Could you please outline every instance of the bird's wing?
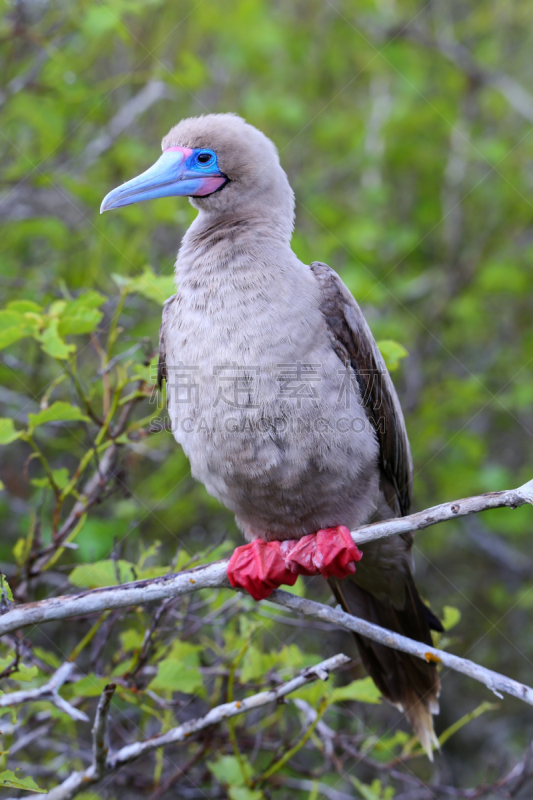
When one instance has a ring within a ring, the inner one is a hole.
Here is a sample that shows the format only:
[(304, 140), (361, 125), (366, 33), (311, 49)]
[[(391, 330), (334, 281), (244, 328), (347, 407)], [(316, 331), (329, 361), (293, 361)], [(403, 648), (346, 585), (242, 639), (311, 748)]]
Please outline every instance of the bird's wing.
[(162, 387), (163, 380), (167, 380), (167, 370), (166, 359), (167, 353), (166, 342), (167, 330), (172, 308), (176, 300), (177, 295), (173, 295), (164, 302), (162, 314), (162, 320), (159, 335), (159, 348), (158, 371), (157, 377), (159, 389), (163, 388)]
[[(393, 384), (382, 357), (359, 307), (336, 273), (323, 263), (315, 262), (310, 265), (321, 289), (321, 306), (338, 358), (350, 365), (357, 379), (366, 413), (374, 426), (380, 447), (381, 488), (388, 505), (394, 514), (407, 514), (411, 498), (412, 464), (403, 416)], [(440, 623), (420, 599), (412, 577), (409, 555), (413, 538), (412, 532), (370, 543), (364, 547), (364, 558), (354, 577), (341, 581), (330, 579), (329, 583), (337, 600), (346, 611), (421, 642), (432, 644), (430, 627), (442, 630)], [(365, 667), (385, 697), (404, 710), (431, 761), (433, 746), (438, 746), (433, 727), (432, 714), (438, 713), (439, 679), (435, 667), (400, 651), (393, 650), (356, 635), (356, 642)]]
[(410, 449), (403, 416), (397, 395), (384, 361), (359, 306), (336, 272), (322, 262), (313, 262), (310, 267), (320, 286), (321, 298), (321, 310), (332, 338), (332, 343), (336, 353), (344, 364), (349, 363), (356, 377), (366, 412), (375, 429), (380, 448), (380, 467), (382, 475), (382, 488), (389, 505), (395, 513), (404, 515), (408, 512), (411, 500), (412, 464)]

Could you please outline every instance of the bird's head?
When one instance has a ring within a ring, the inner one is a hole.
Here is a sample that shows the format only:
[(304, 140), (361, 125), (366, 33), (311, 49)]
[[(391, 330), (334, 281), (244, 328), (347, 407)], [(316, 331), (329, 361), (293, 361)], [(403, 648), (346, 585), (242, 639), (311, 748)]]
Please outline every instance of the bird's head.
[(254, 209), (258, 207), (273, 208), (292, 218), (293, 194), (284, 171), (281, 167), (275, 146), (265, 135), (235, 114), (212, 114), (182, 120), (162, 140), (163, 154), (154, 165), (142, 174), (111, 191), (102, 201), (101, 212), (154, 198), (173, 196), (187, 196), (195, 207), (205, 212), (217, 214), (237, 214), (245, 209)]

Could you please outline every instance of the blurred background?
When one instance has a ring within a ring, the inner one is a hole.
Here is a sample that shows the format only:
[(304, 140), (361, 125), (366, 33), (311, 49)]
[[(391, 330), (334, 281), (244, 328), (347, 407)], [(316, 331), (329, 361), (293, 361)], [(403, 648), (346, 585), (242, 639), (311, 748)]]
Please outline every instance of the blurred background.
[[(407, 352), (393, 373), (407, 421), (415, 465), (415, 509), (474, 494), (518, 486), (533, 477), (533, 67), (533, 8), (528, 0), (457, 2), (399, 0), (212, 1), (110, 0), (103, 2), (5, 1), (0, 22), (2, 85), (0, 96), (1, 236), (0, 278), (4, 303), (23, 300), (44, 306), (97, 291), (105, 298), (101, 330), (109, 326), (123, 282), (147, 274), (156, 290), (128, 294), (121, 314), (118, 351), (154, 355), (163, 299), (172, 293), (173, 265), (181, 237), (196, 213), (184, 200), (164, 199), (99, 216), (100, 201), (110, 189), (142, 172), (159, 157), (161, 137), (181, 118), (211, 112), (237, 112), (275, 141), (297, 198), (297, 218), (293, 246), (302, 261), (322, 260), (337, 270), (361, 305), (376, 339), (397, 341)], [(437, 615), (448, 605), (461, 613), (449, 639), (453, 651), (529, 684), (533, 681), (533, 510), (497, 510), (422, 531), (416, 539), (417, 583)], [(121, 490), (98, 506), (76, 538), (78, 549), (64, 553), (56, 569), (30, 589), (30, 599), (63, 590), (65, 566), (107, 558), (119, 539), (121, 557), (134, 559), (140, 544), (162, 541), (161, 563), (172, 558), (178, 538), (191, 553), (227, 538), (241, 543), (232, 518), (191, 479), (185, 456), (166, 432), (124, 448)], [(493, 779), (518, 759), (533, 734), (533, 721), (528, 707), (507, 698), (448, 742), (439, 778), (465, 786)], [(29, 443), (18, 439), (2, 450), (0, 567), (8, 577), (15, 572), (14, 546), (38, 520), (43, 541), (50, 537), (49, 504)], [(32, 339), (9, 342), (0, 353), (0, 416), (25, 424), (59, 373), (57, 362)], [(485, 688), (452, 673), (444, 675), (439, 732), (488, 697)], [(40, 443), (54, 469), (70, 468), (83, 449), (68, 427), (51, 427)], [(99, 393), (98, 354), (87, 333), (76, 367), (89, 392)], [(291, 641), (305, 644), (291, 628)]]

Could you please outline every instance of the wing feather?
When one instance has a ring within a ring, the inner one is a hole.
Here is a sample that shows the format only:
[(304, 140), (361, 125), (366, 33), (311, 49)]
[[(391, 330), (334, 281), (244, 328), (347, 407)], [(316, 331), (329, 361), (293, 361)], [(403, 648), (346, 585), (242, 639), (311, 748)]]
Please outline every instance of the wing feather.
[(357, 379), (366, 413), (375, 429), (380, 448), (380, 463), (383, 490), (389, 504), (395, 513), (407, 514), (411, 503), (412, 463), (404, 419), (395, 389), (383, 359), (366, 321), (357, 303), (336, 272), (324, 263), (314, 261), (310, 266), (318, 282), (321, 292), (321, 309), (332, 338), (333, 347), (343, 363), (349, 363)]
[(166, 338), (171, 309), (176, 300), (177, 295), (173, 295), (164, 302), (162, 313), (162, 320), (159, 333), (159, 348), (158, 371), (157, 378), (159, 389), (163, 388), (162, 387), (163, 380), (167, 381), (167, 370), (166, 359), (167, 355)]

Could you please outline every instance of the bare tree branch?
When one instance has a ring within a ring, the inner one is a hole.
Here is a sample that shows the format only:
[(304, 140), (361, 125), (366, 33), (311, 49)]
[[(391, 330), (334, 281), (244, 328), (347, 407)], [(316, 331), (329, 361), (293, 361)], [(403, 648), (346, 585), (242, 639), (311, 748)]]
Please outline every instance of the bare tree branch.
[[(256, 694), (239, 701), (219, 705), (212, 709), (203, 717), (185, 723), (147, 740), (127, 745), (116, 752), (106, 756), (103, 744), (106, 718), (113, 691), (111, 685), (106, 687), (99, 703), (94, 725), (94, 762), (85, 770), (73, 773), (62, 783), (50, 791), (47, 796), (49, 800), (70, 800), (80, 791), (101, 780), (105, 773), (115, 771), (125, 764), (140, 757), (151, 750), (171, 744), (184, 742), (191, 735), (221, 722), (228, 718), (247, 713), (251, 710), (275, 703), (299, 688), (318, 679), (327, 680), (331, 672), (350, 662), (349, 658), (343, 654), (338, 654), (312, 667), (307, 667), (292, 679), (271, 690)], [(27, 800), (39, 800), (40, 795), (29, 795)]]
[(442, 664), (453, 670), (466, 675), (484, 684), (501, 699), (503, 693), (509, 694), (533, 706), (533, 689), (512, 679), (482, 667), (467, 659), (462, 658), (422, 643), (413, 640), (351, 615), (337, 608), (333, 608), (280, 590), (275, 590), (266, 602), (273, 602), (299, 614), (330, 622), (391, 648), (405, 652), (424, 660)]
[(120, 135), (127, 130), (136, 118), (144, 113), (159, 100), (172, 95), (169, 87), (163, 80), (151, 80), (136, 94), (122, 106), (102, 132), (90, 142), (85, 151), (82, 158), (84, 168), (96, 161), (105, 151), (109, 149)]
[[(30, 625), (131, 606), (156, 602), (190, 593), (203, 588), (231, 588), (226, 573), (227, 559), (181, 572), (152, 579), (92, 590), (73, 595), (57, 597), (13, 607), (0, 616), (0, 636)], [(408, 516), (396, 518), (363, 526), (351, 532), (354, 541), (358, 546), (380, 538), (427, 528), (444, 521), (476, 513), (493, 508), (506, 507), (516, 508), (527, 503), (533, 504), (533, 480), (516, 489), (490, 493), (442, 504)], [(71, 517), (82, 511), (74, 506)], [(97, 484), (100, 479), (97, 472), (92, 479)], [(69, 527), (70, 516), (63, 526)], [(83, 493), (91, 496), (86, 487)]]
[(107, 721), (111, 700), (115, 691), (116, 684), (110, 683), (104, 688), (97, 707), (93, 729), (93, 764), (95, 776), (99, 779), (105, 774), (108, 749), (106, 743)]
[(352, 532), (352, 537), (357, 545), (361, 545), (367, 542), (384, 537), (407, 532), (425, 529), (441, 522), (495, 508), (507, 507), (514, 508), (527, 504), (533, 504), (533, 480), (516, 489), (488, 493), (438, 505), (411, 515), (363, 526)]
[(71, 675), (76, 666), (73, 663), (67, 662), (62, 664), (47, 683), (40, 687), (28, 690), (22, 690), (0, 695), (0, 707), (9, 707), (29, 702), (38, 701), (49, 701), (62, 711), (67, 714), (73, 719), (79, 721), (88, 722), (89, 718), (85, 713), (71, 705), (58, 694), (59, 689)]
[[(58, 597), (13, 608), (0, 616), (0, 636), (24, 626), (135, 605), (140, 605), (176, 597), (206, 588), (231, 588), (226, 573), (228, 560), (224, 560), (167, 576), (84, 592), (76, 595)], [(406, 652), (424, 660), (433, 660), (483, 683), (496, 694), (507, 693), (533, 706), (533, 691), (530, 687), (477, 665), (473, 662), (415, 641), (343, 612), (310, 600), (299, 598), (285, 591), (277, 590), (270, 595), (269, 601), (302, 615), (335, 624), (392, 648)], [(516, 507), (528, 503), (533, 504), (533, 480), (517, 489), (486, 494), (440, 505), (406, 517), (392, 519), (361, 527), (351, 533), (355, 543), (360, 544), (383, 537), (426, 528), (443, 521), (497, 507)]]

